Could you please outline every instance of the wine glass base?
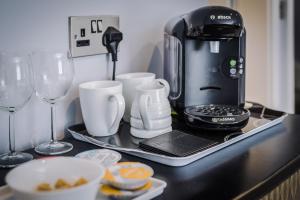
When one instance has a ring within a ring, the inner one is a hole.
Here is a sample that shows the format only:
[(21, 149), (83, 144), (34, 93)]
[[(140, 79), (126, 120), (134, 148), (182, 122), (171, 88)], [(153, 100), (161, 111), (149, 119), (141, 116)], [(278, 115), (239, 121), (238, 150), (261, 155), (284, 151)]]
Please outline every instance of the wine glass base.
[(16, 166), (31, 160), (33, 159), (33, 157), (32, 155), (28, 153), (18, 152), (12, 152), (14, 153), (9, 153), (0, 155), (0, 168), (12, 168)]
[(57, 155), (69, 152), (70, 151), (73, 149), (73, 145), (69, 143), (65, 142), (61, 142), (55, 141), (54, 142), (50, 142), (41, 144), (39, 145), (35, 148), (35, 152), (36, 152), (43, 155)]

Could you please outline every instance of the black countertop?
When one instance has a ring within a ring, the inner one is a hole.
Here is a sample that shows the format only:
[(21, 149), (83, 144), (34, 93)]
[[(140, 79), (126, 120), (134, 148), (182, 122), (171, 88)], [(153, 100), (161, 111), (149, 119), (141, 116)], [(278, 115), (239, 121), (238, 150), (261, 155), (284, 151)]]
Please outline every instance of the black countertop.
[[(156, 177), (166, 181), (168, 185), (163, 194), (156, 199), (230, 199), (234, 198), (241, 199), (257, 199), (275, 187), (282, 181), (298, 170), (300, 166), (300, 116), (294, 115), (289, 115), (282, 124), (277, 125), (242, 141), (226, 148), (195, 162), (183, 167), (171, 167), (132, 156), (123, 154), (123, 160), (138, 161), (143, 162), (154, 168)], [(80, 142), (70, 138), (65, 140), (70, 142), (74, 145), (74, 149), (65, 155), (70, 156), (75, 155), (81, 151), (98, 148), (90, 144)], [(0, 169), (0, 186), (4, 184), (4, 178), (8, 170), (6, 169)], [(40, 157), (31, 150), (28, 150), (36, 157)]]

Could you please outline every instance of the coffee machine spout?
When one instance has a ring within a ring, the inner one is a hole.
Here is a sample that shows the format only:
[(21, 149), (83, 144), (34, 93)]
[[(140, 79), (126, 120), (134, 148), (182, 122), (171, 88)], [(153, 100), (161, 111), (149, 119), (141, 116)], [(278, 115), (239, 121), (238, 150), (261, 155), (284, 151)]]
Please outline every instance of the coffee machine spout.
[(213, 53), (219, 53), (219, 49), (220, 43), (219, 41), (211, 41), (209, 42), (210, 48), (210, 52)]

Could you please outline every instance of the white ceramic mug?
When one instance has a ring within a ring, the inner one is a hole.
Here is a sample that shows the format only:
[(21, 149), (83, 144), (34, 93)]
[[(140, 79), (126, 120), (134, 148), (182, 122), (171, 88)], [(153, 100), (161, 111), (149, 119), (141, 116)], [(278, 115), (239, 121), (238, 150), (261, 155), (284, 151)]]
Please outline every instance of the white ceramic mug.
[(125, 103), (124, 99), (122, 95), (122, 83), (118, 81), (95, 81), (93, 82), (87, 82), (79, 85), (80, 101), (83, 117), (84, 122), (88, 133), (94, 136), (107, 136), (115, 134), (118, 130), (119, 124), (123, 116), (125, 108)]
[(133, 73), (121, 74), (116, 76), (116, 80), (122, 82), (123, 86), (123, 95), (125, 99), (126, 104), (125, 107), (125, 112), (123, 117), (124, 121), (129, 122), (130, 120), (130, 116), (132, 104), (136, 94), (136, 87), (141, 85), (148, 84), (153, 82), (155, 78), (155, 75), (156, 74), (144, 72), (146, 73), (139, 72), (135, 72), (137, 73)]
[(163, 129), (153, 130), (137, 129), (133, 127), (130, 128), (130, 132), (134, 137), (141, 138), (152, 138), (172, 131), (172, 127), (170, 126), (168, 127)]
[[(171, 116), (168, 117), (159, 119), (152, 119), (151, 122), (152, 126), (152, 130), (158, 130), (167, 128), (171, 126), (172, 120)], [(131, 117), (130, 121), (131, 127), (138, 129), (145, 129), (143, 122), (141, 119)]]
[[(161, 119), (166, 117), (170, 115), (171, 111), (171, 108), (168, 103), (164, 103), (166, 104), (149, 104), (148, 107), (148, 114), (149, 118), (154, 120), (157, 119)], [(140, 109), (139, 106), (133, 105), (132, 107), (131, 114), (131, 118), (135, 118), (140, 119), (142, 118), (140, 113)], [(133, 104), (135, 104), (134, 102)]]
[(132, 105), (131, 116), (135, 118), (139, 118), (141, 119), (146, 130), (153, 130), (154, 128), (153, 120), (156, 120), (171, 117), (171, 109), (170, 104), (167, 97), (169, 96), (170, 88), (168, 82), (162, 79), (157, 79), (151, 84), (144, 85), (137, 87), (137, 94)]

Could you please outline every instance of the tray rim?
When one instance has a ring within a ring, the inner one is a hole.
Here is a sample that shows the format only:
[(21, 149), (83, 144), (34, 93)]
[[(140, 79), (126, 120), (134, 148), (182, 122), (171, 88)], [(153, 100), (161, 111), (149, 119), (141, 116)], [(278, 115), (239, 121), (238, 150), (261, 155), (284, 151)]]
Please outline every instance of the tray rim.
[[(101, 141), (100, 141), (88, 136), (86, 136), (69, 129), (75, 125), (71, 126), (67, 129), (75, 139), (93, 144), (100, 147), (115, 150), (142, 158), (170, 166), (176, 167), (183, 166), (187, 165), (202, 158), (218, 151), (226, 147), (243, 140), (256, 134), (264, 130), (281, 123), (289, 114), (283, 113), (283, 115), (269, 122), (244, 134), (237, 136), (232, 139), (222, 143), (216, 145), (203, 151), (184, 157), (173, 157), (154, 153), (141, 150), (142, 149), (132, 149), (114, 146), (103, 142), (100, 145)], [(81, 124), (76, 124), (79, 125)]]

